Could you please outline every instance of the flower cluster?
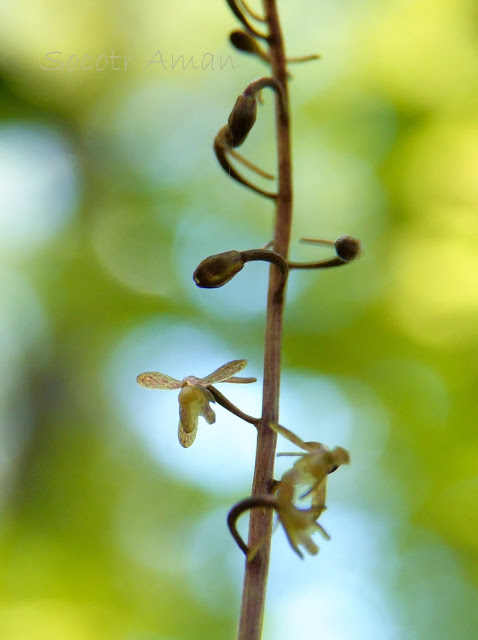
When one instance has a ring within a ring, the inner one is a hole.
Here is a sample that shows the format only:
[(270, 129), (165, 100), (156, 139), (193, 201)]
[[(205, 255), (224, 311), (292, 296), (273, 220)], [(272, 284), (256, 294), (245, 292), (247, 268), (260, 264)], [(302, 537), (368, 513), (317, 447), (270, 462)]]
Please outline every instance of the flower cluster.
[[(307, 453), (290, 453), (277, 455), (291, 455), (299, 457), (292, 468), (284, 473), (276, 488), (277, 512), (291, 546), (298, 555), (303, 557), (298, 545), (303, 545), (310, 555), (314, 555), (318, 552), (318, 548), (310, 535), (318, 530), (326, 540), (330, 538), (317, 520), (326, 508), (326, 480), (328, 475), (337, 469), (340, 465), (349, 463), (350, 459), (348, 452), (340, 446), (330, 450), (324, 444), (316, 442), (304, 442), (290, 431), (279, 425), (269, 425), (276, 431), (304, 450)], [(305, 509), (297, 507), (295, 503), (297, 499), (301, 500), (310, 497), (311, 506)], [(298, 488), (305, 488), (305, 492), (297, 494)]]
[[(341, 465), (349, 463), (350, 459), (347, 451), (340, 446), (331, 450), (320, 442), (304, 442), (292, 432), (280, 425), (270, 424), (271, 428), (305, 451), (305, 453), (282, 453), (278, 456), (295, 456), (299, 458), (290, 469), (286, 471), (275, 485), (274, 495), (260, 495), (246, 499), (236, 504), (231, 510), (228, 517), (228, 523), (231, 533), (238, 545), (245, 553), (249, 562), (253, 560), (266, 539), (261, 539), (251, 550), (243, 541), (237, 530), (236, 523), (238, 518), (242, 513), (255, 507), (268, 507), (276, 511), (292, 549), (303, 559), (302, 547), (311, 555), (318, 554), (319, 548), (311, 536), (318, 531), (327, 541), (331, 538), (317, 520), (326, 508), (326, 477)], [(309, 497), (310, 506), (306, 508), (300, 507), (297, 502)]]

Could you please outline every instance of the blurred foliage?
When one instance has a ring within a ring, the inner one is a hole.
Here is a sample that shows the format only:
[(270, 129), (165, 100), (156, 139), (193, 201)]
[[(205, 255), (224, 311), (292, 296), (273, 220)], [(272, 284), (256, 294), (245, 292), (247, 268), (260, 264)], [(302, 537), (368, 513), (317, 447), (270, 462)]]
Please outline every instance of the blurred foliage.
[[(226, 36), (236, 25), (224, 2), (47, 2), (0, 2), (0, 226), (2, 307), (0, 311), (1, 391), (0, 637), (5, 640), (176, 640), (233, 637), (240, 597), (242, 560), (224, 525), (228, 505), (246, 495), (251, 478), (254, 441), (247, 428), (219, 412), (217, 425), (203, 427), (192, 450), (178, 451), (176, 399), (136, 388), (135, 375), (152, 368), (177, 376), (202, 375), (231, 358), (249, 358), (248, 375), (260, 375), (266, 270), (251, 264), (223, 291), (197, 292), (190, 275), (207, 254), (264, 245), (271, 232), (271, 205), (225, 178), (212, 155), (212, 141), (242, 89), (266, 67), (231, 50)], [(282, 421), (303, 437), (349, 448), (353, 464), (331, 482), (325, 525), (333, 537), (317, 557), (300, 564), (276, 533), (264, 638), (401, 638), (470, 639), (476, 636), (478, 445), (477, 437), (478, 209), (478, 13), (476, 0), (337, 0), (280, 2), (290, 55), (321, 52), (322, 61), (294, 66), (291, 86), (294, 152), (295, 211), (292, 256), (312, 260), (318, 249), (296, 245), (299, 236), (334, 237), (347, 233), (361, 237), (366, 250), (360, 261), (333, 273), (292, 274), (286, 319)], [(271, 96), (267, 96), (243, 152), (265, 169), (274, 167), (274, 137)], [(193, 57), (200, 68), (206, 53), (214, 55), (214, 69), (171, 68), (170, 56)], [(242, 407), (253, 414), (259, 403), (259, 387)], [(66, 66), (56, 71), (44, 55), (52, 51)], [(155, 62), (160, 49), (168, 70)], [(235, 67), (218, 63), (231, 55)]]

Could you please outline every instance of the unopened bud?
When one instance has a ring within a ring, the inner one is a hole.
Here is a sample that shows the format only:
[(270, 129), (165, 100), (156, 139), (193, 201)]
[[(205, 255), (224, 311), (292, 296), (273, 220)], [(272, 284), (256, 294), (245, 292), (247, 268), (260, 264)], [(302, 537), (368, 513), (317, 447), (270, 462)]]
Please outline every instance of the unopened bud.
[(228, 120), (228, 125), (233, 141), (232, 146), (236, 147), (242, 144), (251, 130), (255, 122), (257, 113), (257, 105), (255, 96), (241, 94), (238, 98), (232, 110)]
[(238, 50), (248, 53), (258, 53), (259, 47), (257, 43), (253, 37), (247, 33), (241, 30), (234, 30), (230, 35), (230, 40), (233, 46)]
[(221, 287), (232, 279), (244, 267), (244, 261), (239, 251), (232, 250), (225, 252), (209, 256), (200, 263), (193, 274), (193, 278), (198, 287), (205, 288), (214, 288)]
[(361, 251), (361, 245), (360, 240), (351, 236), (345, 235), (338, 238), (335, 242), (335, 249), (338, 257), (345, 262), (351, 261), (358, 257)]

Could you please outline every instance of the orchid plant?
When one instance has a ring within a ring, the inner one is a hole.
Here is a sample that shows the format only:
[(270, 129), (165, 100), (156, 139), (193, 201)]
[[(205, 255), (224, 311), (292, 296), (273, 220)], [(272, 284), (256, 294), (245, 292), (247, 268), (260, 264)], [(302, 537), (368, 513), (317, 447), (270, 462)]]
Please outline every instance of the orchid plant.
[[(328, 476), (350, 460), (348, 452), (339, 446), (332, 449), (319, 442), (305, 442), (291, 430), (279, 424), (280, 368), (282, 336), (282, 322), (288, 276), (291, 269), (326, 269), (348, 264), (361, 255), (359, 239), (346, 235), (334, 240), (304, 238), (304, 242), (333, 248), (335, 253), (332, 257), (310, 262), (295, 262), (288, 259), (292, 214), (292, 193), (288, 83), (291, 77), (287, 63), (319, 59), (316, 54), (292, 58), (286, 58), (276, 0), (263, 0), (263, 13), (254, 10), (243, 0), (225, 0), (242, 27), (231, 32), (230, 41), (237, 50), (257, 57), (271, 68), (271, 75), (252, 81), (238, 97), (225, 125), (218, 131), (213, 147), (218, 161), (228, 176), (254, 193), (272, 201), (276, 208), (273, 238), (262, 247), (241, 251), (231, 250), (205, 258), (194, 271), (193, 278), (197, 286), (212, 289), (225, 285), (241, 271), (247, 262), (266, 261), (270, 263), (266, 319), (262, 413), (260, 417), (252, 417), (236, 406), (213, 385), (221, 383), (253, 383), (256, 379), (235, 376), (247, 365), (246, 360), (232, 360), (203, 378), (188, 376), (180, 380), (158, 372), (144, 372), (137, 377), (138, 384), (148, 389), (179, 390), (179, 441), (183, 447), (190, 447), (196, 438), (199, 417), (212, 425), (217, 417), (210, 404), (216, 402), (239, 418), (251, 424), (257, 431), (256, 461), (251, 496), (232, 506), (227, 519), (231, 533), (246, 557), (244, 582), (238, 640), (259, 640), (261, 636), (272, 531), (272, 515), (275, 511), (293, 550), (302, 559), (301, 546), (311, 555), (317, 554), (319, 548), (311, 536), (318, 531), (327, 541), (330, 537), (318, 521), (326, 506), (326, 484)], [(235, 166), (237, 162), (263, 179), (273, 180), (273, 176), (239, 154), (236, 149), (246, 140), (256, 122), (261, 93), (264, 88), (272, 89), (275, 96), (278, 180), (275, 190), (266, 190), (241, 174)], [(296, 453), (287, 452), (277, 455), (298, 457), (292, 466), (278, 481), (273, 477), (276, 441), (279, 434), (301, 450)], [(246, 511), (250, 511), (248, 542), (244, 541), (236, 529), (237, 518)]]

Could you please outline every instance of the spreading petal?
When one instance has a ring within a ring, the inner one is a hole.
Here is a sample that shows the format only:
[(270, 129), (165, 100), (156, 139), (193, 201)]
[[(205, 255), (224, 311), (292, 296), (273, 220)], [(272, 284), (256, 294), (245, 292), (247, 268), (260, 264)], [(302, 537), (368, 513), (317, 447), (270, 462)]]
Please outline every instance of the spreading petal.
[[(287, 439), (292, 443), (302, 449), (311, 453), (317, 453), (328, 449), (324, 444), (317, 442), (305, 442), (298, 436), (294, 433), (288, 429), (278, 424), (273, 423), (269, 423), (270, 428)], [(290, 453), (285, 455), (291, 455)]]
[(233, 360), (220, 367), (204, 378), (201, 379), (201, 384), (205, 386), (211, 385), (216, 383), (223, 382), (230, 378), (243, 369), (247, 364), (247, 360)]
[(235, 377), (232, 377), (222, 381), (223, 382), (229, 383), (244, 384), (252, 383), (257, 381), (257, 378), (253, 377), (239, 377), (233, 376)]
[(181, 388), (182, 382), (159, 372), (146, 372), (137, 376), (137, 383), (144, 388), (170, 390)]

